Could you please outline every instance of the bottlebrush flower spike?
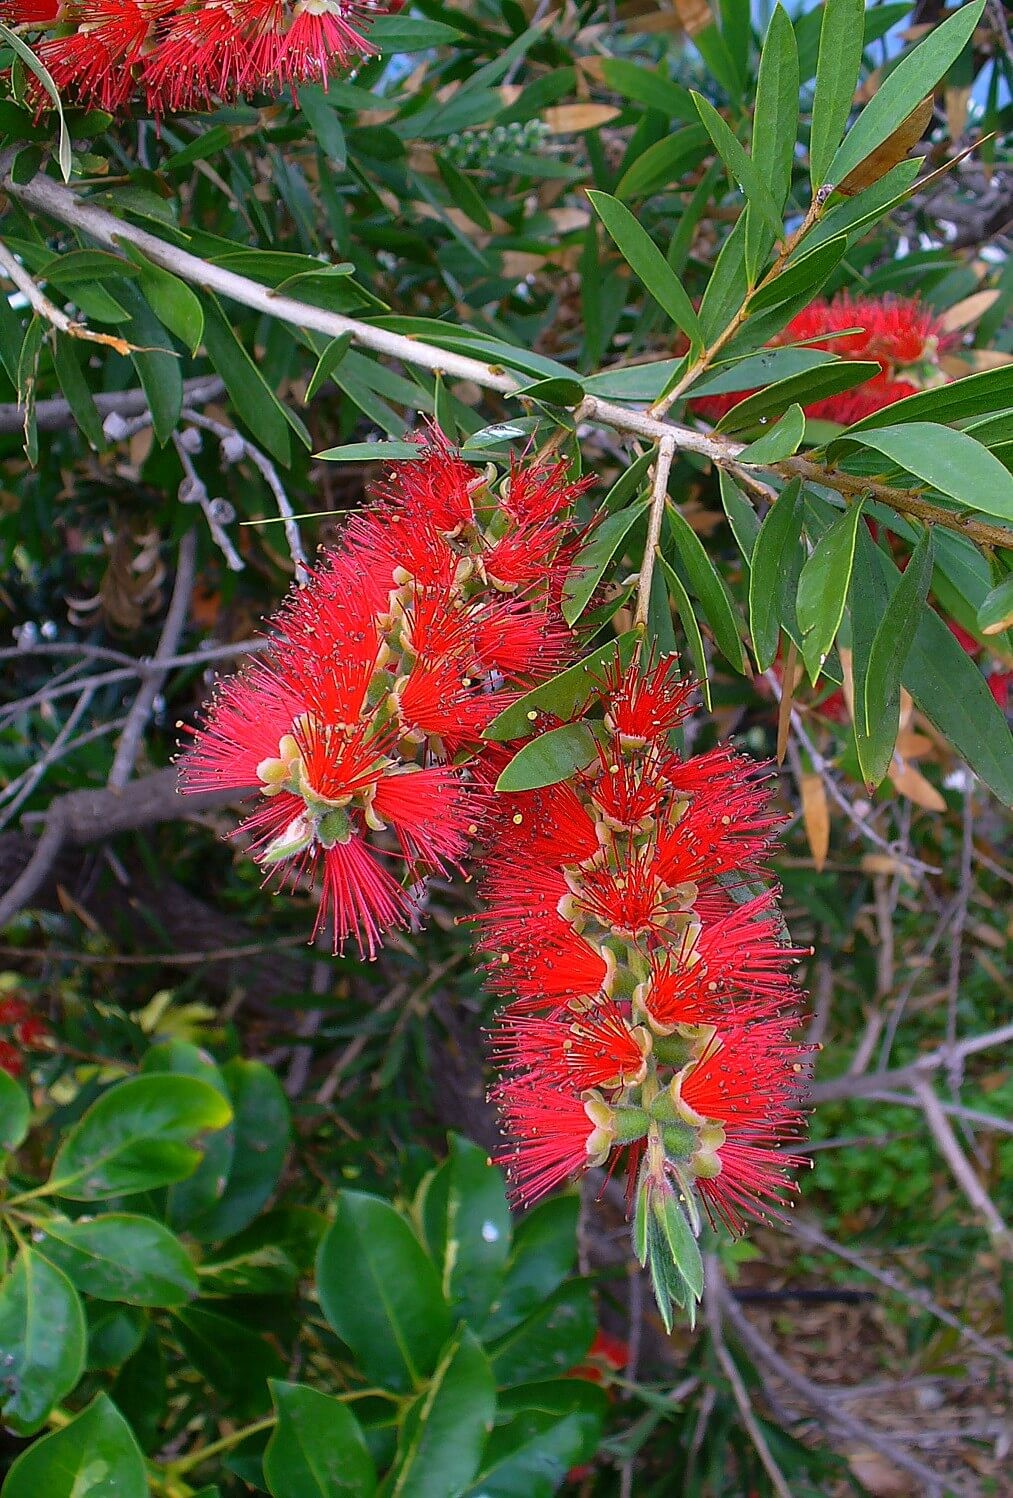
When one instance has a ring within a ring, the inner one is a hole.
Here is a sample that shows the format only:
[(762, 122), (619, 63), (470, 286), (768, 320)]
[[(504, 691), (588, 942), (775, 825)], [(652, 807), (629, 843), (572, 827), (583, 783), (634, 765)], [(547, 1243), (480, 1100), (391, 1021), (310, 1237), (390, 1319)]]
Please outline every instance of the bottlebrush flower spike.
[[(330, 924), (336, 951), (350, 935), (362, 953), (374, 956), (384, 930), (416, 915), (418, 882), (460, 864), (481, 813), (483, 730), (511, 699), (566, 664), (573, 642), (558, 610), (559, 580), (579, 539), (566, 517), (582, 486), (568, 481), (564, 463), (512, 469), (509, 485), (536, 485), (542, 496), (538, 512), (521, 514), (437, 434), (416, 460), (397, 464), (378, 487), (375, 502), (347, 523), (342, 546), (325, 554), (305, 585), (294, 590), (276, 615), (268, 653), (222, 683), (180, 765), (181, 790), (236, 789), (259, 796), (239, 830), (252, 837), (251, 851), (268, 878), (284, 888), (316, 879), (322, 891), (316, 930)], [(505, 599), (488, 578), (485, 562), (507, 534), (523, 539), (550, 524), (554, 535), (538, 573)]]
[[(799, 313), (769, 342), (771, 347), (800, 343), (831, 352), (844, 360), (878, 361), (882, 373), (854, 389), (812, 402), (803, 407), (807, 416), (848, 426), (918, 391), (918, 386), (897, 373), (914, 365), (935, 364), (940, 348), (945, 346), (946, 336), (936, 314), (913, 297), (854, 295), (843, 293), (831, 300), (817, 299)], [(716, 422), (754, 391), (744, 391), (699, 398), (691, 403), (691, 409), (708, 421)]]
[[(217, 99), (224, 102), (310, 83), (325, 86), (333, 73), (372, 49), (359, 28), (371, 12), (400, 10), (397, 0), (386, 5), (373, 0), (146, 0), (3, 0), (0, 17), (6, 24), (41, 33), (36, 50), (61, 90), (68, 90), (74, 102), (116, 113), (142, 94), (153, 114), (208, 107)], [(40, 84), (33, 93), (40, 109), (49, 106)]]
[(670, 1324), (673, 1304), (693, 1309), (703, 1287), (697, 1238), (701, 1211), (739, 1233), (746, 1218), (781, 1211), (795, 1190), (791, 1173), (802, 1161), (784, 1148), (801, 1136), (808, 1048), (797, 1040), (801, 996), (790, 974), (802, 952), (787, 944), (773, 885), (755, 891), (778, 826), (762, 769), (726, 745), (686, 760), (674, 751), (671, 732), (687, 717), (692, 688), (671, 660), (609, 668), (582, 715), (595, 735), (596, 753), (567, 783), (497, 798), (486, 839), (481, 946), (487, 955), (491, 987), (507, 999), (493, 1035), (492, 1054), (501, 1077), (493, 1091), (508, 1139), (502, 1154), (517, 1200), (527, 1204), (590, 1166), (626, 1166), (638, 1257), (649, 1265), (662, 1314)]

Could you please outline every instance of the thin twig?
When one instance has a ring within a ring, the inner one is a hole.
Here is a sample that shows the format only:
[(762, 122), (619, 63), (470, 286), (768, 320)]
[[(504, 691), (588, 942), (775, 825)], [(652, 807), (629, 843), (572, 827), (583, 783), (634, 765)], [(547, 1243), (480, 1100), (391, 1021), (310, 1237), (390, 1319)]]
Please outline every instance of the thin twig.
[(10, 801), (0, 820), (0, 829), (6, 826), (54, 762), (61, 757), (68, 739), (90, 705), (93, 695), (91, 690), (86, 689), (82, 693), (67, 719), (61, 727), (53, 741), (42, 755), (21, 778), (21, 786), (16, 780), (0, 794), (0, 800)]
[[(227, 502), (211, 498), (206, 486), (196, 471), (186, 444), (178, 432), (172, 432), (172, 440), (185, 475), (179, 490), (179, 500), (184, 503), (199, 503), (206, 518), (212, 538), (223, 554), (230, 571), (244, 570), (244, 564), (224, 527), (220, 510)], [(234, 515), (231, 507), (227, 509)]]
[(659, 442), (652, 480), (652, 492), (646, 542), (640, 570), (634, 623), (642, 631), (646, 630), (655, 560), (659, 544), (668, 490), (668, 482), (675, 451), (675, 441), (670, 437), (665, 437)]
[(58, 331), (68, 336), (93, 342), (112, 347), (121, 354), (129, 354), (132, 346), (121, 337), (93, 332), (83, 324), (71, 318), (48, 298), (28, 272), (0, 240), (0, 269), (26, 298), (34, 313), (40, 317)]
[[(119, 392), (101, 392), (94, 395), (93, 400), (101, 417), (113, 415), (126, 418), (150, 412), (147, 393), (140, 388)], [(35, 423), (38, 431), (59, 431), (74, 425), (74, 418), (69, 401), (55, 397), (35, 403)], [(189, 406), (202, 404), (216, 400), (225, 391), (224, 383), (219, 377), (203, 375), (184, 381), (184, 397)], [(23, 427), (24, 409), (14, 403), (0, 403), (0, 434), (16, 433)]]
[(969, 1202), (986, 1224), (994, 1247), (1002, 1258), (1013, 1260), (1013, 1235), (983, 1186), (963, 1151), (928, 1077), (918, 1076), (912, 1081), (912, 1088), (920, 1103), (926, 1122), (939, 1150)]
[(838, 1077), (811, 1084), (807, 1093), (814, 1104), (839, 1100), (873, 1096), (887, 1088), (909, 1087), (915, 1078), (959, 1062), (978, 1051), (1005, 1046), (1013, 1039), (1013, 1023), (991, 1030), (981, 1035), (968, 1037), (952, 1046), (943, 1046), (927, 1053), (908, 1065), (888, 1071)]

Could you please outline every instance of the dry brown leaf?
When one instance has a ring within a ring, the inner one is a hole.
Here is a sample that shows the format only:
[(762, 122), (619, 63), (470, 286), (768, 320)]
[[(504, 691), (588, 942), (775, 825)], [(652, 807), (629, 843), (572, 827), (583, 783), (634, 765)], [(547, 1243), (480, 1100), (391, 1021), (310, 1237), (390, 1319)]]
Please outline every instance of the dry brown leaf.
[(911, 1478), (891, 1463), (880, 1453), (868, 1448), (860, 1448), (849, 1455), (848, 1462), (856, 1478), (873, 1498), (906, 1498), (915, 1491)]
[(977, 322), (994, 304), (1000, 295), (999, 289), (989, 289), (974, 293), (949, 307), (939, 318), (939, 325), (945, 333), (951, 333), (970, 326)]
[(944, 103), (949, 133), (951, 140), (958, 140), (963, 134), (968, 119), (968, 108), (972, 91), (970, 87), (947, 87), (944, 91)]
[(520, 251), (505, 251), (502, 258), (502, 267), (503, 275), (509, 278), (519, 280), (524, 279), (527, 275), (535, 273), (547, 263), (547, 256)]
[(894, 751), (904, 760), (915, 760), (922, 757), (933, 750), (934, 746), (933, 741), (927, 736), (906, 728), (899, 733)]
[(598, 83), (605, 83), (604, 66), (605, 58), (595, 55), (578, 56), (574, 60), (574, 64), (579, 74), (585, 75)]
[(843, 677), (842, 690), (849, 716), (854, 720), (854, 692), (853, 659), (852, 652), (849, 648), (838, 646), (838, 653), (842, 668)]
[(907, 865), (888, 854), (880, 853), (867, 853), (862, 856), (860, 862), (861, 869), (864, 873), (873, 874), (894, 875), (905, 871)]
[(931, 783), (912, 765), (901, 761), (895, 756), (888, 771), (888, 778), (896, 790), (907, 799), (929, 811), (942, 812), (946, 810), (946, 803), (944, 799)]
[(690, 36), (694, 36), (714, 23), (714, 15), (706, 0), (673, 0), (674, 8), (680, 22)]
[(838, 190), (847, 195), (853, 195), (878, 181), (897, 164), (906, 158), (910, 150), (921, 138), (933, 112), (933, 96), (928, 94), (915, 108), (888, 138), (857, 166), (838, 186)]
[(1013, 363), (1013, 355), (999, 350), (981, 349), (970, 349), (965, 352), (965, 357), (972, 370), (976, 372), (1004, 367)]
[(551, 134), (570, 134), (597, 128), (616, 118), (620, 112), (616, 107), (602, 104), (585, 103), (549, 107), (542, 112), (541, 118)]
[(788, 649), (782, 679), (782, 691), (778, 713), (776, 755), (778, 764), (783, 763), (787, 747), (794, 693), (798, 680), (798, 651), (794, 641), (790, 641)]
[(830, 831), (830, 816), (825, 787), (821, 775), (808, 773), (802, 775), (800, 785), (804, 828), (816, 871), (821, 872), (825, 865), (829, 849)]

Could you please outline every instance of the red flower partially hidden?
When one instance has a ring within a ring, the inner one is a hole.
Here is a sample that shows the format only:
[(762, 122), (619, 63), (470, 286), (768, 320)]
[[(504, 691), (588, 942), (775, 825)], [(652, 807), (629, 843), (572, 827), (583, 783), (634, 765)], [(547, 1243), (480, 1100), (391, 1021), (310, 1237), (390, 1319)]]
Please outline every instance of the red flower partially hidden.
[[(419, 881), (458, 866), (474, 833), (483, 793), (476, 773), (485, 726), (514, 696), (564, 665), (573, 644), (558, 607), (559, 586), (578, 536), (569, 529), (568, 512), (581, 487), (568, 482), (564, 463), (513, 468), (506, 497), (489, 490), (486, 476), (455, 456), (439, 435), (417, 460), (397, 465), (379, 487), (376, 504), (348, 522), (343, 546), (326, 554), (305, 585), (293, 591), (278, 613), (269, 654), (223, 682), (180, 766), (183, 791), (228, 788), (259, 793), (259, 801), (241, 826), (266, 877), (284, 888), (314, 880), (322, 892), (316, 927), (331, 926), (336, 951), (350, 935), (362, 953), (374, 956), (384, 930), (418, 915)], [(523, 541), (533, 526), (542, 535), (548, 525), (553, 536), (537, 574), (515, 588), (508, 603), (490, 581), (485, 563), (508, 535)], [(518, 514), (512, 496), (524, 485), (536, 485), (541, 497), (536, 514)]]
[[(882, 372), (856, 388), (809, 403), (804, 408), (806, 416), (848, 426), (917, 392), (919, 386), (897, 375), (902, 370), (934, 361), (945, 337), (938, 317), (916, 299), (896, 296), (853, 296), (844, 292), (831, 301), (817, 299), (799, 313), (769, 343), (773, 347), (802, 343), (837, 354), (843, 360), (877, 361)], [(742, 391), (703, 397), (691, 402), (690, 408), (709, 422), (716, 422), (755, 391)]]
[(685, 761), (672, 749), (671, 732), (686, 718), (691, 689), (671, 661), (610, 669), (585, 708), (597, 745), (572, 780), (543, 790), (500, 797), (487, 841), (481, 945), (488, 955), (491, 984), (508, 998), (493, 1036), (493, 1057), (501, 1077), (494, 1091), (509, 1142), (499, 1158), (509, 1171), (515, 1197), (526, 1205), (592, 1164), (610, 1170), (625, 1160), (646, 1243), (657, 1224), (692, 1198), (737, 1232), (745, 1215), (778, 1211), (793, 1190), (792, 1171), (800, 1162), (782, 1147), (801, 1134), (808, 1049), (797, 1040), (800, 997), (790, 972), (801, 953), (786, 942), (773, 886), (754, 892), (778, 825), (762, 770), (726, 745)]

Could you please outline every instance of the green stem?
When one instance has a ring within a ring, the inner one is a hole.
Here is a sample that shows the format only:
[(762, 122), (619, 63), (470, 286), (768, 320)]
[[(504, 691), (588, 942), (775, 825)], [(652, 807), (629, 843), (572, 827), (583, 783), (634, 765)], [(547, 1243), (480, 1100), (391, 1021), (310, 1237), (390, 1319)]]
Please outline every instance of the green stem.
[(167, 1477), (171, 1480), (183, 1475), (212, 1458), (230, 1450), (248, 1438), (274, 1426), (277, 1418), (274, 1413), (259, 1420), (194, 1451), (187, 1456), (169, 1464), (166, 1469)]

